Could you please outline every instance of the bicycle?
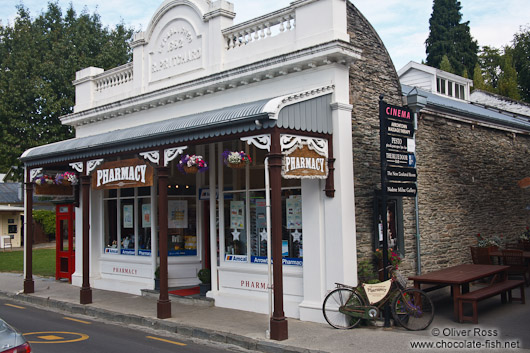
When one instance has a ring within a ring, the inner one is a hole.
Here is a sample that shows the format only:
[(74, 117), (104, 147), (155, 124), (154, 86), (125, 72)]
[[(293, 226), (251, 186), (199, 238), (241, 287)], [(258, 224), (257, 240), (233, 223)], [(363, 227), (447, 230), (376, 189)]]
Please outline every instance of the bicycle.
[[(332, 327), (339, 329), (351, 329), (358, 325), (362, 319), (373, 320), (377, 318), (384, 305), (391, 301), (391, 311), (394, 321), (406, 329), (414, 331), (426, 329), (431, 323), (434, 317), (434, 306), (431, 299), (421, 290), (414, 288), (406, 288), (406, 279), (395, 269), (390, 279), (384, 282), (376, 284), (364, 284), (354, 287), (339, 283), (335, 283), (337, 287), (327, 294), (324, 300), (322, 308), (325, 319)], [(365, 301), (365, 297), (369, 301), (369, 306)]]

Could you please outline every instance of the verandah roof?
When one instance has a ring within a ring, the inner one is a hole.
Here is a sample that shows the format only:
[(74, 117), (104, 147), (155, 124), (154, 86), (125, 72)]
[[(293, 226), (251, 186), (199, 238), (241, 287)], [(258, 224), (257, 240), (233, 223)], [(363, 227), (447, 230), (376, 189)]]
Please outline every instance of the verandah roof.
[[(332, 133), (331, 112), (330, 106), (331, 95), (329, 94), (287, 106), (278, 113), (278, 119), (268, 119), (275, 112), (267, 111), (267, 104), (274, 99), (261, 100), (220, 109), (191, 115), (108, 132), (96, 135), (66, 140), (29, 149), (21, 156), (21, 160), (28, 166), (62, 162), (70, 160), (88, 158), (133, 150), (155, 148), (162, 146), (201, 139), (264, 129), (276, 126), (298, 130), (322, 133)], [(255, 120), (260, 120), (261, 124), (256, 124)]]

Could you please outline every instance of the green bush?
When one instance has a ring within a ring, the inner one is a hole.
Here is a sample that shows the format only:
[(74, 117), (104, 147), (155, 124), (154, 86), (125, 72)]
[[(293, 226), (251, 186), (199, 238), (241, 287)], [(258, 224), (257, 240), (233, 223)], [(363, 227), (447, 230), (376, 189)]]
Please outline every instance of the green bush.
[(56, 219), (54, 211), (46, 210), (33, 210), (33, 219), (42, 226), (43, 230), (47, 236), (55, 236), (56, 228)]
[(211, 273), (210, 269), (200, 269), (197, 275), (199, 279), (202, 283), (206, 284), (211, 282)]
[(358, 278), (360, 283), (368, 283), (368, 284), (380, 282), (378, 278), (378, 273), (375, 269), (375, 265), (370, 259), (366, 259), (361, 261), (358, 263)]

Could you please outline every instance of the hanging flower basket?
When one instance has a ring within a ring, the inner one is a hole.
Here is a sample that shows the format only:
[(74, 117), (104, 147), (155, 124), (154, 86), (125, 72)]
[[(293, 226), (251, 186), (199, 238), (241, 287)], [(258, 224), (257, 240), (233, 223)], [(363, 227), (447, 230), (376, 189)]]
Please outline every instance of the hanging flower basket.
[(195, 174), (199, 171), (198, 167), (194, 166), (189, 167), (185, 165), (184, 164), (183, 169), (185, 174)]
[(224, 162), (228, 167), (237, 169), (246, 167), (246, 165), (250, 164), (252, 161), (251, 157), (243, 151), (231, 151), (225, 150), (222, 155)]
[(55, 184), (60, 185), (67, 185), (69, 186), (78, 184), (78, 179), (76, 174), (72, 172), (66, 172), (64, 173), (60, 173), (56, 175), (55, 180)]
[(241, 169), (246, 167), (247, 163), (241, 162), (239, 163), (227, 163), (227, 166), (230, 168), (237, 169)]
[(205, 172), (208, 168), (207, 164), (203, 157), (198, 155), (183, 155), (177, 166), (180, 172), (184, 174), (194, 174), (198, 172)]
[(73, 187), (70, 185), (45, 184), (41, 184), (41, 185), (36, 184), (35, 187), (35, 194), (38, 195), (61, 196), (72, 196), (73, 194)]
[(39, 177), (34, 178), (33, 182), (35, 185), (35, 194), (38, 195), (63, 196), (69, 196), (73, 195), (73, 190), (72, 186), (78, 184), (78, 179), (76, 174), (71, 172), (66, 172), (64, 173), (59, 173), (54, 177), (45, 174)]

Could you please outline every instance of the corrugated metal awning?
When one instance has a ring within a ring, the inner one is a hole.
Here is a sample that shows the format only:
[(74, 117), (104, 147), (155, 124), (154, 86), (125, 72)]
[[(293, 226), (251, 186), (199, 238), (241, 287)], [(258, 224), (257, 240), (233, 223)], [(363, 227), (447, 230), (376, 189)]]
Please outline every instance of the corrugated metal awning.
[[(276, 126), (298, 130), (311, 131), (321, 133), (331, 133), (331, 110), (330, 106), (331, 96), (330, 94), (292, 104), (277, 112), (274, 108), (282, 97), (262, 100), (190, 115), (108, 132), (96, 135), (66, 140), (29, 149), (21, 156), (21, 160), (28, 166), (58, 163), (87, 158), (99, 157), (111, 154), (136, 150), (144, 150), (155, 149), (160, 146), (173, 144), (264, 129)], [(254, 120), (260, 120), (261, 124), (256, 124)], [(268, 119), (273, 116), (278, 118)]]

